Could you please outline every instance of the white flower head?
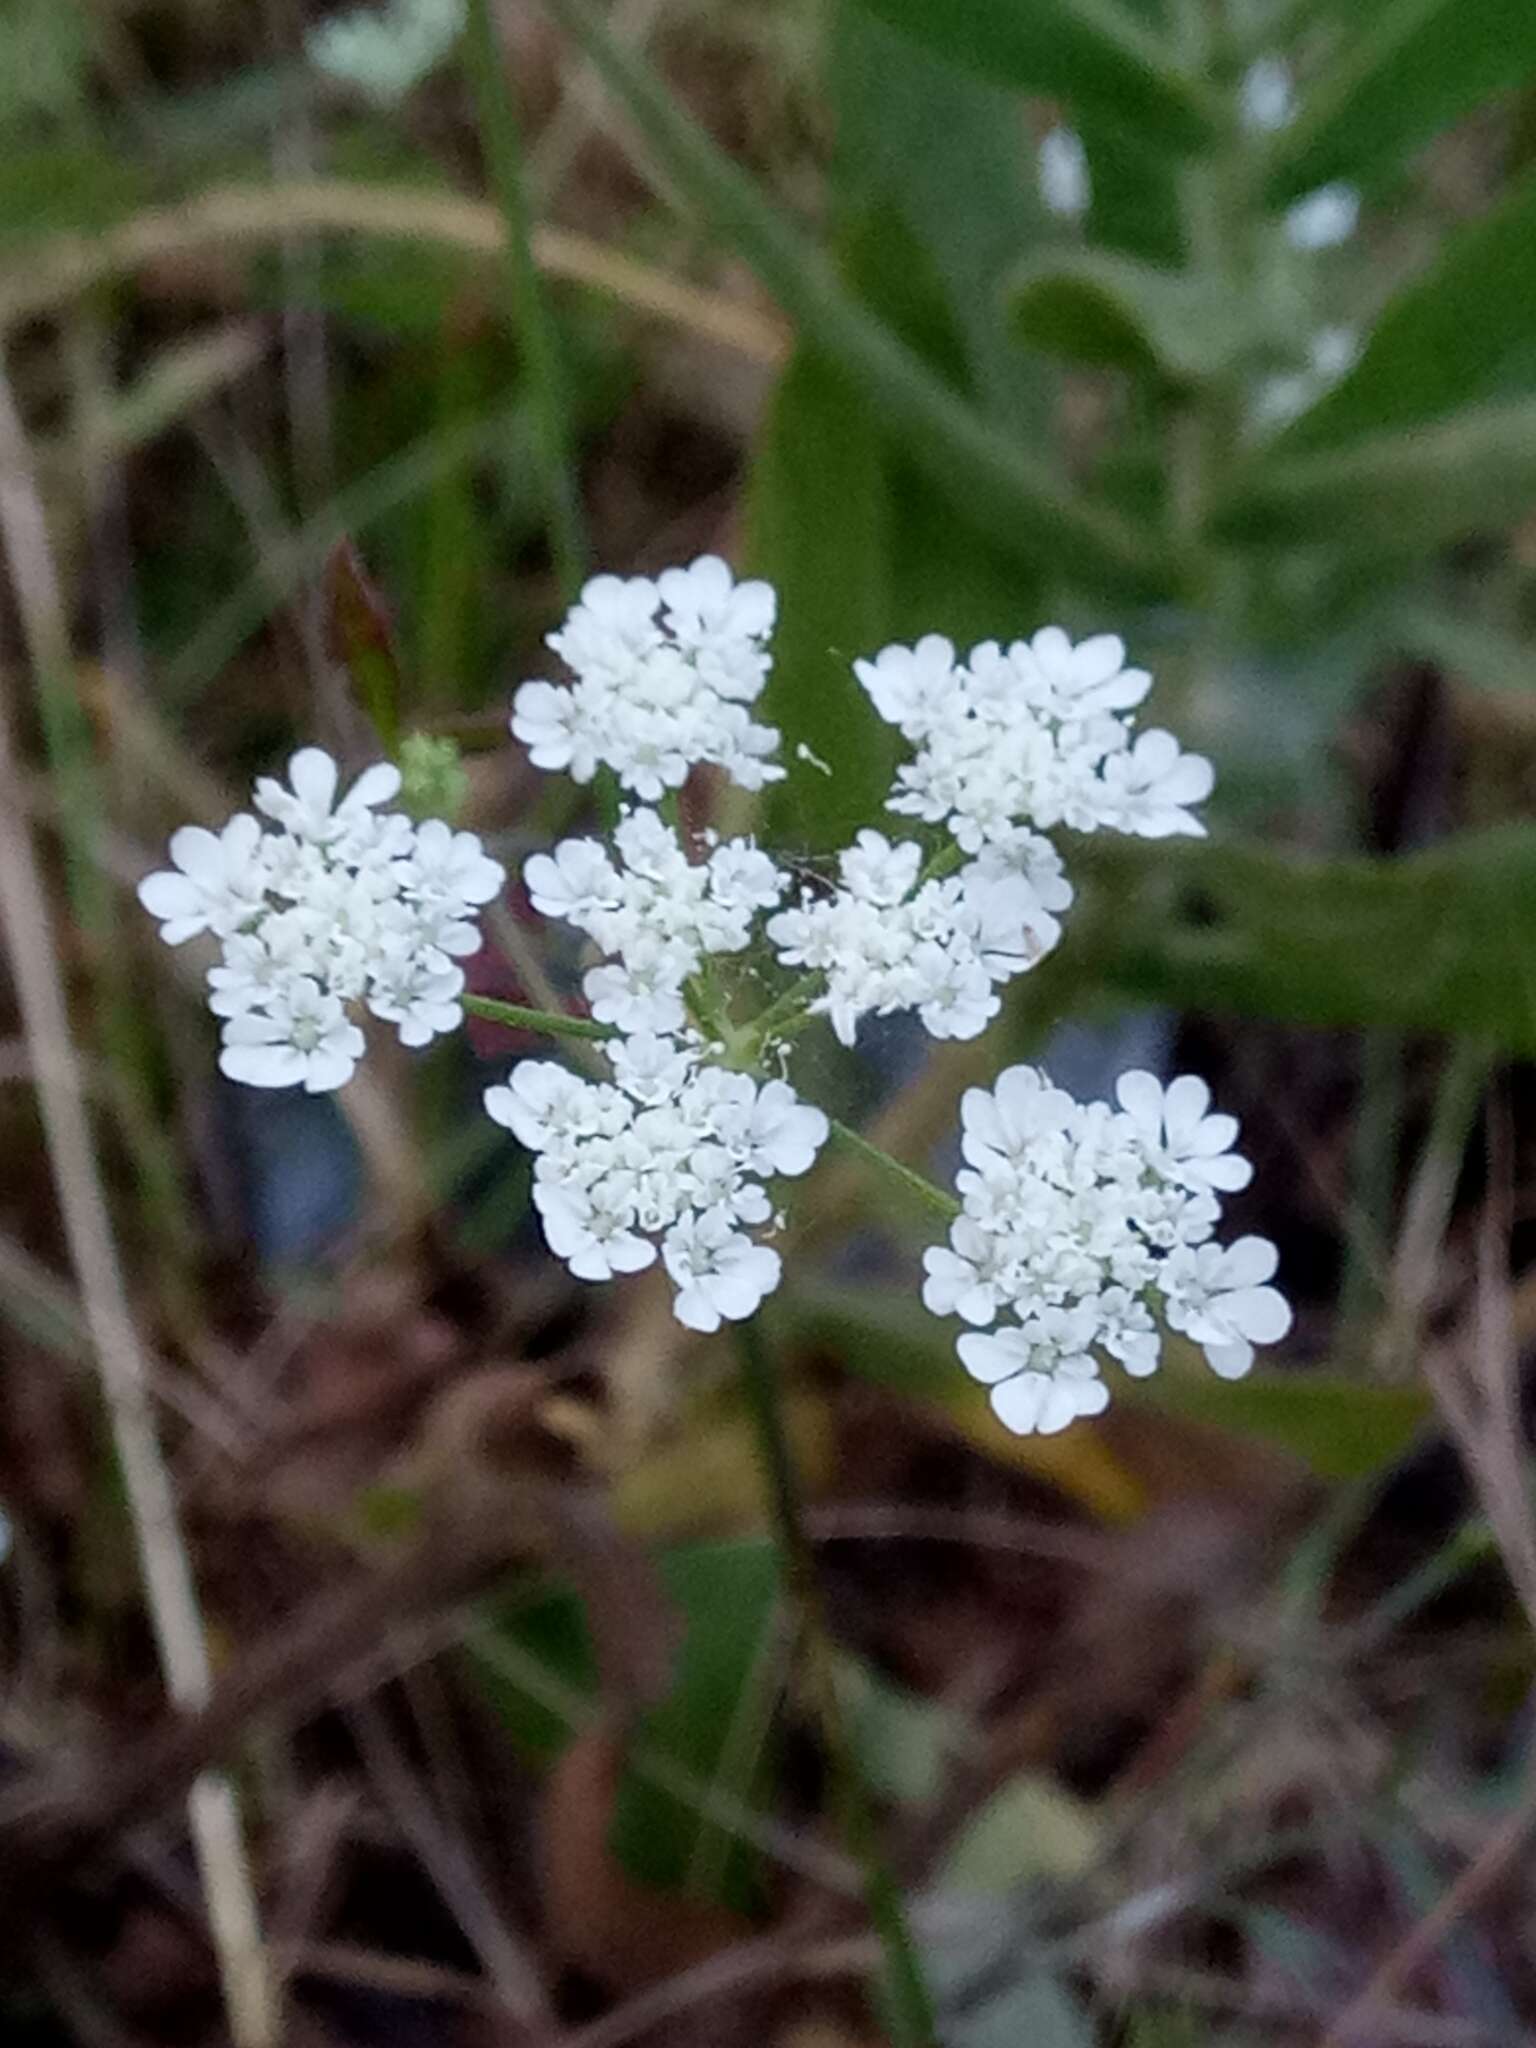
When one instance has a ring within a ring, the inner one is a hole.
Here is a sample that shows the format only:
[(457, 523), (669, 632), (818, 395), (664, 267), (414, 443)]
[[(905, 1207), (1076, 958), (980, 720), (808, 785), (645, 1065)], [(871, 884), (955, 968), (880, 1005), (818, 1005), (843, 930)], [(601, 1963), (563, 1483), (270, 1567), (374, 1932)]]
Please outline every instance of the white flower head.
[(586, 583), (576, 606), (548, 642), (573, 674), (568, 688), (538, 680), (523, 684), (515, 695), (511, 729), (529, 748), (534, 765), (589, 782), (599, 765), (608, 765), (625, 788), (649, 804), (681, 786), (694, 766), (713, 763), (741, 786), (756, 791), (785, 773), (773, 760), (779, 737), (774, 729), (755, 723), (749, 713), (769, 673), (768, 638), (774, 626), (776, 600), (770, 585), (735, 581), (722, 559), (708, 555), (654, 579), (599, 576)]
[(1192, 808), (1209, 794), (1213, 780), (1210, 764), (1158, 730), (1135, 733), (1134, 714), (1152, 686), (1149, 671), (1128, 664), (1122, 640), (1100, 633), (1075, 644), (1060, 627), (1048, 626), (1007, 646), (983, 642), (961, 662), (950, 643), (932, 636), (909, 648), (889, 647), (854, 670), (880, 717), (897, 726), (916, 751), (899, 769), (888, 807), (895, 812), (948, 827), (958, 845), (982, 863), (977, 876), (995, 877), (1009, 861), (1033, 884), (1041, 910), (1054, 911), (1071, 899), (1053, 851), (1040, 835), (1059, 825), (1085, 832), (1106, 828), (1151, 837), (1204, 831)]
[(924, 1306), (973, 1326), (956, 1343), (961, 1362), (988, 1390), (993, 1411), (1013, 1431), (1051, 1433), (1108, 1405), (1107, 1364), (1140, 1378), (1158, 1369), (1162, 1324), (1199, 1342), (1214, 1372), (1235, 1378), (1252, 1365), (1256, 1345), (1280, 1340), (1290, 1326), (1290, 1309), (1272, 1284), (1278, 1256), (1268, 1240), (1246, 1236), (1225, 1249), (1212, 1239), (1220, 1214), (1218, 1195), (1247, 1185), (1249, 1164), (1231, 1151), (1236, 1119), (1210, 1111), (1209, 1089), (1194, 1075), (1164, 1084), (1143, 1071), (1120, 1077), (1117, 1110), (1104, 1103), (1079, 1104), (1037, 1069), (1018, 1065), (1001, 1074), (991, 1089), (970, 1088), (962, 1101), (961, 1213), (951, 1225), (948, 1242), (925, 1253)]
[(534, 1197), (548, 1245), (580, 1279), (601, 1280), (651, 1264), (659, 1251), (676, 1290), (675, 1313), (684, 1326), (704, 1333), (749, 1316), (779, 1282), (779, 1255), (750, 1234), (774, 1214), (764, 1181), (808, 1172), (829, 1133), (827, 1118), (780, 1080), (765, 1081), (708, 1063), (702, 1044), (647, 1030), (606, 1042), (613, 1082), (583, 1081), (548, 1061), (523, 1061), (514, 1067), (507, 1083), (485, 1092), (486, 1112), (536, 1154)]
[(223, 1020), (221, 1070), (247, 1085), (326, 1091), (345, 1085), (364, 1049), (364, 1039), (347, 1006), (357, 1004), (394, 1025), (402, 1044), (417, 1048), (460, 1025), (464, 975), (455, 962), (480, 946), (476, 912), (499, 892), (506, 877), (474, 834), (380, 809), (400, 790), (399, 772), (389, 763), (371, 766), (343, 793), (336, 761), (320, 749), (304, 748), (289, 761), (287, 782), (263, 776), (254, 789), (258, 817), (240, 812), (217, 834), (189, 826), (172, 835), (172, 869), (146, 876), (137, 893), (172, 945), (207, 932), (220, 942), (221, 958), (208, 975), (210, 1009)]

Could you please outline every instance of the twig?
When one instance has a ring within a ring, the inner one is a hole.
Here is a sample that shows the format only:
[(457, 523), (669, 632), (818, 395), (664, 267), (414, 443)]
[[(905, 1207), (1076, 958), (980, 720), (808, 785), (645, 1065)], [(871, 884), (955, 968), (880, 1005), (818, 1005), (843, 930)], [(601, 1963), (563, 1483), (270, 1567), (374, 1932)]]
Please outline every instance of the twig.
[[(67, 1241), (109, 1415), (166, 1688), (177, 1706), (201, 1707), (210, 1693), (209, 1657), (191, 1567), (153, 1417), (146, 1364), (134, 1326), (95, 1153), (43, 885), (27, 823), (7, 789), (15, 767), (8, 705), (0, 695), (0, 919), (37, 1081), (39, 1107)], [(207, 1774), (192, 1784), (188, 1810), (232, 2032), (238, 2048), (267, 2048), (277, 2039), (277, 2020), (262, 1950), (254, 1889), (232, 1786), (224, 1776)], [(0, 533), (30, 659), (37, 668), (61, 679), (68, 673), (68, 632), (26, 440), (6, 377), (0, 366)]]
[[(341, 232), (436, 244), (491, 260), (504, 249), (505, 228), (495, 206), (461, 197), (340, 180), (317, 180), (298, 184), (220, 188), (176, 207), (149, 210), (99, 234), (53, 237), (36, 261), (0, 279), (0, 332), (48, 314), (102, 282), (150, 266), (210, 250), (262, 246), (301, 233)], [(596, 291), (638, 314), (679, 327), (772, 369), (781, 366), (790, 348), (789, 328), (778, 315), (695, 287), (581, 234), (542, 225), (533, 233), (533, 254), (546, 274)]]

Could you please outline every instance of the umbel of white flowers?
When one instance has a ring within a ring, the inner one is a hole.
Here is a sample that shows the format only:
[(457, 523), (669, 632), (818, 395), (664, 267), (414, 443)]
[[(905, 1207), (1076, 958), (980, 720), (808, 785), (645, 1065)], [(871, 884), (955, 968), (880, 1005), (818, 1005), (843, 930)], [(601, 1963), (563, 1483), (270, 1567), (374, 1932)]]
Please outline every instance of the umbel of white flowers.
[(220, 943), (220, 961), (208, 974), (210, 1008), (223, 1022), (220, 1067), (228, 1077), (255, 1086), (334, 1090), (349, 1081), (366, 1044), (352, 1012), (358, 1006), (395, 1025), (402, 1044), (415, 1047), (460, 1026), (464, 975), (455, 962), (481, 944), (473, 913), (501, 891), (506, 874), (473, 833), (379, 809), (400, 790), (400, 773), (388, 763), (371, 766), (338, 802), (338, 765), (320, 749), (303, 749), (289, 763), (290, 787), (264, 776), (256, 783), (254, 803), (262, 818), (239, 812), (218, 832), (186, 826), (170, 839), (173, 869), (151, 874), (139, 884), (138, 896), (173, 946), (208, 932)]
[(486, 1091), (487, 1112), (537, 1155), (533, 1196), (548, 1244), (580, 1279), (599, 1280), (644, 1269), (660, 1254), (675, 1289), (674, 1312), (684, 1326), (706, 1333), (750, 1316), (780, 1281), (780, 1256), (748, 1233), (774, 1216), (764, 1180), (809, 1171), (829, 1132), (821, 1110), (802, 1103), (783, 1080), (759, 1081), (706, 1062), (700, 1041), (641, 1032), (609, 1042), (610, 1081), (584, 1081), (551, 1062), (527, 1060), (514, 1067), (508, 1085)]
[(1290, 1307), (1270, 1283), (1278, 1261), (1273, 1244), (1249, 1235), (1224, 1248), (1215, 1241), (1221, 1194), (1246, 1187), (1252, 1168), (1231, 1149), (1239, 1128), (1232, 1116), (1210, 1113), (1209, 1089), (1195, 1076), (1181, 1076), (1165, 1088), (1148, 1072), (1127, 1072), (1117, 1083), (1118, 1110), (1103, 1102), (1081, 1105), (1035, 1069), (1018, 1065), (1002, 1073), (992, 1090), (968, 1089), (962, 1103), (961, 1214), (951, 1227), (948, 1244), (928, 1250), (923, 1300), (931, 1311), (972, 1325), (956, 1344), (961, 1363), (988, 1389), (993, 1412), (1015, 1433), (1056, 1433), (1079, 1416), (1101, 1414), (1110, 1397), (1100, 1369), (1108, 1361), (1139, 1378), (1158, 1369), (1163, 1324), (1197, 1341), (1215, 1373), (1234, 1379), (1250, 1370), (1256, 1345), (1280, 1340), (1290, 1327)]
[[(1048, 831), (1109, 829), (1153, 838), (1204, 830), (1193, 810), (1213, 786), (1210, 763), (1134, 717), (1152, 682), (1111, 634), (1074, 643), (1057, 627), (967, 653), (934, 636), (854, 664), (858, 685), (910, 744), (887, 808), (917, 822), (921, 840), (861, 830), (826, 877), (802, 887), (750, 838), (684, 837), (662, 808), (698, 766), (757, 791), (780, 777), (777, 732), (750, 715), (769, 675), (775, 593), (707, 557), (653, 579), (594, 578), (550, 644), (573, 674), (569, 685), (532, 681), (517, 691), (511, 727), (538, 765), (587, 781), (605, 765), (631, 798), (609, 839), (569, 838), (524, 864), (533, 907), (576, 928), (600, 955), (582, 982), (594, 1018), (610, 1027), (605, 1078), (586, 1080), (549, 1061), (524, 1060), (484, 1098), (487, 1112), (537, 1155), (533, 1197), (548, 1244), (577, 1277), (598, 1282), (660, 1262), (672, 1281), (678, 1321), (701, 1332), (750, 1316), (780, 1281), (780, 1255), (759, 1234), (778, 1221), (767, 1184), (806, 1173), (829, 1135), (826, 1116), (760, 1067), (814, 1016), (852, 1046), (864, 1017), (911, 1010), (936, 1038), (973, 1038), (999, 1010), (999, 988), (1054, 947), (1073, 893)], [(1052, 1431), (1107, 1404), (1101, 1366), (1153, 1371), (1164, 1325), (1190, 1336), (1220, 1374), (1239, 1374), (1290, 1322), (1264, 1239), (1217, 1245), (1218, 1193), (1243, 1186), (1250, 1172), (1198, 1080), (1123, 1076), (1117, 1107), (1078, 1104), (1026, 1068), (965, 1096), (961, 1218), (927, 1257), (926, 1305), (971, 1324), (957, 1349), (1010, 1429)], [(207, 979), (227, 1076), (257, 1086), (341, 1087), (364, 1050), (360, 1010), (390, 1022), (415, 1047), (461, 1023), (462, 958), (480, 944), (474, 913), (500, 891), (505, 875), (474, 834), (384, 811), (401, 779), (390, 765), (369, 767), (344, 796), (330, 756), (305, 748), (219, 834), (188, 826), (171, 839), (172, 869), (146, 877), (139, 894), (171, 945), (211, 933), (221, 952)], [(786, 983), (763, 995), (759, 936)]]

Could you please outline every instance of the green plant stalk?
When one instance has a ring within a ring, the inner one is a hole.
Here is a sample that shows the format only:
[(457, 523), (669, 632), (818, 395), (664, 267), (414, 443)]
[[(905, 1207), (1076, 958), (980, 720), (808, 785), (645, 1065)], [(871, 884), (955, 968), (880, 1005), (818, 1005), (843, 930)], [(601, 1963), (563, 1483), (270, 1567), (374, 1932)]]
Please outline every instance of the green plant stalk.
[(614, 1027), (589, 1019), (509, 1003), (491, 998), (467, 994), (461, 998), (462, 1007), (467, 1013), (495, 1023), (552, 1036), (586, 1040), (605, 1040), (618, 1035)]
[(922, 1175), (898, 1161), (845, 1124), (833, 1119), (830, 1123), (830, 1140), (837, 1148), (856, 1160), (875, 1169), (927, 1212), (949, 1223), (961, 1214), (960, 1202)]
[(487, 170), (507, 231), (506, 262), (512, 313), (521, 344), (549, 522), (551, 550), (565, 601), (573, 601), (582, 583), (588, 558), (556, 335), (532, 245), (532, 223), (523, 172), (520, 128), (488, 0), (468, 0), (465, 46), (465, 65), (476, 106)]
[(780, 1383), (757, 1320), (735, 1326), (743, 1385), (767, 1489), (776, 1545), (796, 1629), (797, 1648), (833, 1776), (838, 1815), (847, 1848), (860, 1868), (867, 1912), (883, 1953), (891, 2038), (895, 2048), (935, 2048), (937, 2037), (933, 2008), (898, 1886), (880, 1851), (871, 1799), (857, 1762), (837, 1686), (835, 1656), (812, 1545), (806, 1531), (799, 1483), (784, 1420)]

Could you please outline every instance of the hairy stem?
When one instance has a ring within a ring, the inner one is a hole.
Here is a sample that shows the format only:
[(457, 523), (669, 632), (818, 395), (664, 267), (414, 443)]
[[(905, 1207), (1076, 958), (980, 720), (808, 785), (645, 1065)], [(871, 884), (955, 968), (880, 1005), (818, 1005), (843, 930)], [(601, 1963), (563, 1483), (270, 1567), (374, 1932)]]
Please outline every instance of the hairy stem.
[(863, 1137), (848, 1126), (834, 1119), (830, 1124), (830, 1142), (845, 1153), (882, 1174), (886, 1179), (930, 1213), (950, 1222), (961, 1214), (961, 1205), (955, 1198)]
[(838, 1689), (835, 1648), (822, 1597), (814, 1551), (807, 1533), (799, 1484), (784, 1421), (780, 1382), (755, 1318), (736, 1326), (743, 1384), (767, 1487), (775, 1539), (797, 1635), (797, 1648), (833, 1777), (835, 1801), (847, 1848), (859, 1867), (869, 1919), (881, 1945), (893, 2048), (934, 2048), (937, 2038), (932, 2005), (898, 1886), (880, 1851), (871, 1798), (859, 1768)]
[(518, 1005), (487, 997), (465, 994), (461, 999), (462, 1008), (469, 1014), (510, 1027), (554, 1036), (585, 1040), (607, 1040), (617, 1035), (613, 1027), (590, 1019)]
[(491, 0), (469, 0), (465, 47), (467, 68), (476, 106), (488, 174), (507, 229), (506, 258), (512, 312), (518, 331), (543, 476), (552, 552), (566, 602), (573, 601), (584, 577), (587, 553), (556, 334), (547, 305), (533, 245), (533, 231), (524, 177), (519, 122), (491, 12)]

